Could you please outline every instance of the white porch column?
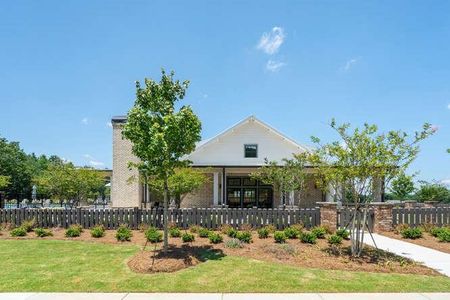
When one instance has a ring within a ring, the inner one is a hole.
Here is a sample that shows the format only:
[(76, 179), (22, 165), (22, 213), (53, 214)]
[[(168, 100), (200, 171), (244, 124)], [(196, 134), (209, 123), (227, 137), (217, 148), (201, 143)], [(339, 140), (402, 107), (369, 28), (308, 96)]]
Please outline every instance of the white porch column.
[(219, 174), (218, 172), (214, 172), (213, 175), (213, 204), (214, 206), (218, 205), (219, 201)]

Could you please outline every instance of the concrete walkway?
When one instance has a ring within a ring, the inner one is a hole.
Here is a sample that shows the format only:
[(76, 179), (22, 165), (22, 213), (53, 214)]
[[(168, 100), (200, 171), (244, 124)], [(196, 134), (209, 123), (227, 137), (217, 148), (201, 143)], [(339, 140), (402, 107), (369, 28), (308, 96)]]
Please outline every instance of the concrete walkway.
[(254, 300), (333, 300), (358, 300), (362, 299), (367, 300), (446, 300), (450, 299), (450, 293), (350, 293), (315, 293), (293, 294), (233, 294), (211, 293), (212, 294), (194, 293), (190, 294), (172, 293), (75, 293), (0, 293), (0, 300), (44, 300), (48, 299), (63, 300), (245, 300), (249, 299)]
[[(445, 275), (450, 277), (450, 254), (414, 244), (391, 238), (374, 233), (373, 236), (377, 246), (380, 249), (391, 252), (403, 257), (411, 259), (417, 262), (420, 262), (429, 267)], [(365, 243), (371, 246), (374, 246), (373, 242), (369, 234), (365, 234), (364, 239)]]

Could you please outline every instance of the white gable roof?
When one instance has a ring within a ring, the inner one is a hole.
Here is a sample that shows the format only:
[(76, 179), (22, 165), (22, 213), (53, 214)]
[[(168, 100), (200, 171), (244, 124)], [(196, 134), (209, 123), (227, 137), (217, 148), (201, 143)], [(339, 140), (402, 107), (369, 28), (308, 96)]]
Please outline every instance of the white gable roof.
[[(280, 132), (253, 116), (250, 116), (225, 131), (210, 139), (199, 142), (194, 152), (185, 157), (193, 162), (193, 166), (259, 166), (264, 165), (264, 158), (281, 163), (282, 158), (291, 158), (294, 153), (299, 153), (310, 150), (309, 148), (300, 144), (280, 133)], [(258, 158), (244, 158), (244, 144), (258, 144)]]

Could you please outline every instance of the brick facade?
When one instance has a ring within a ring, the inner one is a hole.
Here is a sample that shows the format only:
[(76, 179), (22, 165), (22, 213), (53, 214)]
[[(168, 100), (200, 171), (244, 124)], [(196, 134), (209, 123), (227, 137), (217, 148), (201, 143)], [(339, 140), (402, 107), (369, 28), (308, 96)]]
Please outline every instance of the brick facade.
[(200, 188), (192, 193), (186, 195), (182, 200), (180, 205), (182, 208), (197, 207), (211, 207), (213, 204), (213, 174), (209, 173), (205, 175), (209, 178)]
[(335, 202), (321, 202), (317, 203), (320, 208), (320, 215), (321, 225), (324, 225), (329, 227), (333, 231), (337, 229), (337, 203)]

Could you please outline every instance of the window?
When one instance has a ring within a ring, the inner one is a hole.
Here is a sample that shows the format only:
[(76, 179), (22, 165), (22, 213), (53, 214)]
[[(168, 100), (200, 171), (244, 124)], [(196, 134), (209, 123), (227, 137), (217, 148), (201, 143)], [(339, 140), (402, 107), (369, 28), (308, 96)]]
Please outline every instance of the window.
[(257, 153), (258, 145), (254, 144), (248, 144), (244, 145), (244, 150), (245, 158), (257, 158)]

